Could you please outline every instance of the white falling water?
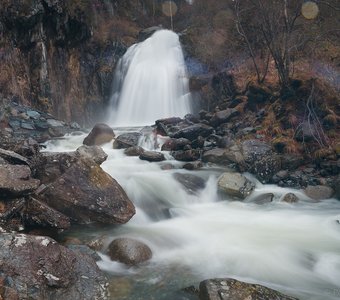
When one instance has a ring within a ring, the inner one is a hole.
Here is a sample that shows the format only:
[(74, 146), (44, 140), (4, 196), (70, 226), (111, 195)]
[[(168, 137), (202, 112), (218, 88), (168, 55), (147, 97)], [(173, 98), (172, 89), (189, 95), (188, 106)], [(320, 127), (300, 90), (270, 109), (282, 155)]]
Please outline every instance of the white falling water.
[(188, 79), (183, 55), (179, 39), (177, 34), (169, 30), (159, 30), (146, 40), (130, 47), (119, 63), (115, 75), (115, 84), (116, 90), (112, 98), (113, 105), (115, 106), (111, 114), (109, 124), (121, 126), (137, 126), (153, 124), (155, 120), (167, 117), (181, 117), (190, 112), (190, 103), (191, 99), (188, 86)]

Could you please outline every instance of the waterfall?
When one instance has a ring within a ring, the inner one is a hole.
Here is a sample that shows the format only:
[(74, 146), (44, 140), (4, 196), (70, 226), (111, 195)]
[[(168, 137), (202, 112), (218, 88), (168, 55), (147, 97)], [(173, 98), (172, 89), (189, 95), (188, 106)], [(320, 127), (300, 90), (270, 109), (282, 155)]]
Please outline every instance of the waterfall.
[(110, 112), (110, 123), (117, 126), (136, 126), (153, 124), (155, 120), (167, 117), (181, 117), (190, 112), (190, 104), (191, 98), (188, 86), (188, 78), (185, 63), (179, 39), (177, 34), (169, 30), (159, 30), (149, 38), (142, 42), (131, 46), (119, 62), (115, 73), (114, 84), (114, 93), (111, 99), (112, 107), (112, 112)]

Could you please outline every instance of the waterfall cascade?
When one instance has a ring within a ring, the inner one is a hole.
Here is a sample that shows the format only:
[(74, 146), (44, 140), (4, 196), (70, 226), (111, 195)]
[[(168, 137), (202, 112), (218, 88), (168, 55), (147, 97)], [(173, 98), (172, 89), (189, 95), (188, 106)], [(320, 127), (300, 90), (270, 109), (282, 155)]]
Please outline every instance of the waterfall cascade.
[(181, 117), (190, 112), (190, 95), (188, 85), (188, 79), (183, 55), (179, 39), (177, 34), (169, 30), (159, 30), (149, 38), (142, 42), (131, 46), (126, 53), (121, 59), (116, 69), (114, 83), (114, 93), (111, 99), (113, 110), (110, 114), (110, 123), (117, 126), (137, 126), (153, 124), (155, 120), (167, 117)]

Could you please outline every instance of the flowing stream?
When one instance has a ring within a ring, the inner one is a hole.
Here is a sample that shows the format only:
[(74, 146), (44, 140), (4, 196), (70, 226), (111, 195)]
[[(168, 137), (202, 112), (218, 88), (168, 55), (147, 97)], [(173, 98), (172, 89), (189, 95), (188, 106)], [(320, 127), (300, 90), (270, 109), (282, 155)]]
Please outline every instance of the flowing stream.
[[(138, 158), (125, 156), (122, 150), (112, 150), (112, 144), (108, 144), (103, 146), (109, 157), (101, 166), (121, 184), (136, 207), (137, 214), (125, 225), (100, 228), (96, 227), (79, 227), (68, 233), (89, 240), (100, 237), (105, 241), (106, 245), (115, 238), (120, 236), (136, 238), (146, 243), (153, 250), (153, 258), (149, 263), (137, 268), (128, 268), (119, 263), (111, 261), (105, 253), (101, 253), (102, 260), (97, 264), (113, 277), (117, 290), (112, 299), (190, 299), (176, 291), (189, 285), (195, 284), (204, 279), (220, 277), (231, 277), (249, 282), (255, 282), (303, 299), (339, 299), (340, 283), (340, 202), (334, 199), (313, 202), (300, 191), (294, 190), (301, 200), (293, 205), (279, 201), (284, 194), (293, 191), (272, 185), (263, 185), (256, 180), (256, 189), (252, 196), (243, 202), (230, 199), (217, 193), (217, 178), (224, 170), (212, 166), (196, 171), (187, 171), (180, 168), (182, 164), (174, 160), (166, 153), (168, 161), (160, 163), (149, 163)], [(206, 187), (194, 194), (188, 192), (172, 175), (177, 172), (194, 174), (206, 180)], [(65, 140), (49, 143), (47, 151), (68, 151), (76, 149), (81, 143), (85, 136), (69, 136)], [(273, 203), (258, 205), (251, 201), (257, 194), (272, 192), (275, 196)], [(170, 162), (174, 169), (165, 170), (161, 167)], [(145, 147), (151, 144), (142, 139), (141, 144)], [(119, 135), (120, 129), (114, 129)]]
[[(291, 204), (280, 201), (289, 190), (272, 185), (263, 185), (248, 174), (256, 183), (256, 191), (244, 201), (235, 201), (217, 193), (217, 178), (225, 169), (210, 165), (196, 171), (187, 171), (166, 152), (167, 162), (152, 163), (124, 155), (123, 150), (113, 150), (110, 142), (103, 147), (109, 157), (101, 167), (121, 184), (136, 207), (136, 214), (126, 225), (101, 227), (81, 226), (70, 231), (68, 235), (75, 235), (85, 240), (100, 238), (108, 245), (116, 237), (131, 237), (143, 241), (152, 249), (153, 257), (147, 264), (133, 268), (111, 261), (105, 253), (100, 253), (102, 260), (97, 264), (112, 277), (111, 293), (114, 300), (161, 299), (174, 300), (191, 298), (179, 290), (209, 278), (230, 277), (267, 286), (302, 299), (340, 299), (340, 201), (333, 199), (313, 202), (300, 191), (293, 191), (300, 199), (298, 203)], [(183, 57), (177, 35), (170, 31), (161, 30), (142, 43), (132, 46), (120, 62), (115, 80), (116, 92), (112, 100), (117, 101), (112, 123), (121, 125), (153, 124), (156, 119), (171, 116), (181, 116), (190, 111), (185, 69)], [(176, 172), (194, 174), (204, 179), (206, 184), (204, 188), (195, 192), (189, 192), (173, 177)], [(47, 151), (72, 151), (81, 145), (85, 135), (71, 135), (62, 140), (52, 141), (47, 145)], [(261, 206), (251, 201), (257, 195), (270, 192), (275, 195), (273, 202)], [(139, 141), (142, 147), (153, 150), (150, 138), (147, 134)], [(114, 130), (117, 136), (122, 132), (137, 131), (141, 128), (124, 128), (116, 126)], [(159, 145), (165, 140), (159, 137)]]

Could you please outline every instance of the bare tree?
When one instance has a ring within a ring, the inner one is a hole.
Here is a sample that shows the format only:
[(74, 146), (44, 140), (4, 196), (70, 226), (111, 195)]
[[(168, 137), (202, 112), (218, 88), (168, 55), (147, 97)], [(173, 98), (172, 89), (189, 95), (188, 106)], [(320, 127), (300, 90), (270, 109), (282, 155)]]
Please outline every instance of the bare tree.
[(266, 55), (265, 67), (261, 74), (258, 62), (256, 60), (256, 47), (264, 47), (269, 53), (275, 64), (279, 80), (282, 87), (288, 87), (291, 72), (292, 54), (294, 49), (294, 32), (296, 28), (295, 23), (300, 14), (303, 0), (235, 0), (236, 27), (238, 32), (246, 43), (251, 57), (254, 64), (259, 82), (264, 81), (268, 66), (269, 59)]

